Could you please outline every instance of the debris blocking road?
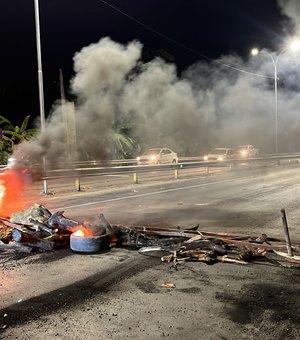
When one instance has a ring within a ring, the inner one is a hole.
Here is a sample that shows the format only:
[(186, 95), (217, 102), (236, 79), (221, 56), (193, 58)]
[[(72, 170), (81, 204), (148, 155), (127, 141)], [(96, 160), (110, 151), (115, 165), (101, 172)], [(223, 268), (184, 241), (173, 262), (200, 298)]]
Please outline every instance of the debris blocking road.
[[(51, 251), (63, 247), (70, 247), (70, 241), (71, 235), (76, 236), (76, 240), (81, 237), (89, 242), (97, 240), (97, 237), (108, 236), (107, 248), (116, 247), (127, 247), (139, 250), (141, 254), (148, 255), (156, 253), (161, 255), (161, 260), (175, 266), (185, 261), (199, 261), (211, 264), (219, 262), (227, 262), (245, 265), (250, 261), (257, 258), (267, 257), (271, 253), (286, 257), (289, 262), (299, 263), (300, 241), (293, 241), (293, 245), (287, 243), (286, 239), (275, 238), (269, 237), (265, 234), (257, 236), (199, 231), (199, 226), (184, 230), (180, 229), (157, 228), (142, 226), (129, 227), (121, 226), (111, 226), (103, 214), (81, 222), (70, 219), (64, 216), (62, 211), (58, 211), (52, 214), (47, 208), (36, 203), (27, 209), (12, 214), (10, 218), (0, 218), (0, 255), (13, 252), (30, 253), (41, 251)], [(286, 254), (287, 248), (292, 254)], [(285, 230), (287, 230), (287, 223), (285, 222)], [(90, 249), (99, 249), (93, 247)]]

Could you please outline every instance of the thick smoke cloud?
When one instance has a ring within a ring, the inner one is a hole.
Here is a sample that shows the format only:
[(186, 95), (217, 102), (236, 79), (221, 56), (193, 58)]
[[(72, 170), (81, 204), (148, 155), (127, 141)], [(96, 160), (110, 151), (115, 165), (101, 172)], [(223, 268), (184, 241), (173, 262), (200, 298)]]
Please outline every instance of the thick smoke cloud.
[[(217, 146), (235, 146), (239, 144), (252, 144), (258, 147), (262, 153), (274, 152), (275, 125), (274, 90), (274, 67), (271, 56), (276, 59), (276, 55), (269, 51), (264, 51), (255, 57), (243, 60), (238, 56), (224, 56), (215, 62), (206, 62), (202, 61), (191, 66), (179, 77), (175, 66), (157, 58), (147, 64), (140, 61), (142, 44), (136, 40), (123, 46), (107, 37), (92, 45), (85, 47), (74, 56), (74, 65), (75, 75), (71, 82), (71, 89), (76, 98), (75, 109), (76, 134), (77, 148), (80, 156), (88, 155), (96, 160), (110, 158), (114, 122), (119, 121), (132, 123), (131, 135), (144, 147), (169, 146), (181, 155), (200, 155)], [(300, 125), (299, 121), (300, 95), (299, 79), (300, 75), (299, 55), (286, 52), (281, 55), (278, 64), (278, 137), (280, 152), (300, 151)], [(50, 164), (64, 160), (69, 152), (67, 145), (68, 134), (65, 127), (64, 116), (65, 107), (57, 104), (53, 107), (53, 111), (47, 120), (47, 127), (36, 139), (21, 145), (16, 152), (18, 159), (40, 159), (44, 154)], [(230, 65), (262, 76), (251, 75), (223, 65)]]
[[(91, 151), (95, 145), (99, 152), (103, 148), (102, 153), (97, 155), (104, 157), (107, 145), (110, 140), (111, 128), (115, 119), (130, 121), (133, 125), (132, 134), (145, 148), (166, 145), (183, 154), (199, 155), (216, 146), (231, 146), (247, 143), (256, 145), (263, 152), (273, 152), (275, 135), (274, 78), (274, 68), (269, 51), (262, 51), (260, 55), (244, 61), (238, 56), (223, 56), (215, 63), (203, 61), (191, 66), (179, 78), (175, 65), (169, 64), (158, 58), (148, 63), (143, 63), (139, 60), (141, 53), (142, 45), (136, 41), (124, 46), (105, 38), (79, 52), (74, 58), (76, 75), (72, 81), (72, 89), (78, 98), (77, 109), (77, 118), (80, 146), (84, 145)], [(280, 56), (278, 64), (278, 134), (280, 151), (295, 151), (299, 149), (297, 120), (299, 103), (299, 95), (298, 82), (300, 69), (297, 55), (286, 52)], [(241, 72), (223, 65), (233, 65), (238, 68), (252, 72), (262, 77)], [(276, 54), (271, 55), (276, 59)]]
[(278, 3), (283, 13), (290, 19), (291, 19), (296, 29), (297, 33), (299, 33), (300, 23), (300, 2), (297, 0), (278, 0)]
[(138, 42), (131, 42), (127, 46), (123, 46), (114, 42), (108, 38), (104, 38), (97, 43), (84, 48), (74, 56), (74, 69), (76, 74), (71, 83), (72, 92), (77, 96), (78, 100), (76, 108), (77, 137), (78, 147), (82, 152), (86, 151), (95, 158), (102, 159), (107, 157), (109, 144), (112, 143), (112, 127), (118, 116), (121, 111), (119, 100), (120, 96), (126, 87), (128, 74), (132, 71), (140, 57), (141, 51), (141, 44)]

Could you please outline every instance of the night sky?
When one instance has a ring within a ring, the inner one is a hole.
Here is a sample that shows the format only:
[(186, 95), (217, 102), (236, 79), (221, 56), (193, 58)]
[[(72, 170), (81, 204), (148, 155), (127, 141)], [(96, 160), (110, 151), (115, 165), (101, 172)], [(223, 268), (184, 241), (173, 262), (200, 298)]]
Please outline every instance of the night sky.
[[(145, 61), (153, 56), (163, 54), (176, 65), (179, 73), (188, 66), (202, 59), (204, 55), (212, 58), (235, 53), (246, 58), (253, 45), (277, 51), (288, 28), (288, 18), (282, 14), (275, 0), (151, 0), (147, 1), (135, 0), (108, 0), (106, 1), (128, 15), (128, 17), (99, 0), (39, 0), (40, 10), (41, 40), (44, 83), (45, 107), (46, 117), (54, 101), (60, 98), (59, 69), (63, 70), (66, 96), (70, 97), (69, 82), (73, 75), (73, 56), (85, 46), (94, 43), (107, 36), (118, 42), (123, 43), (137, 39), (143, 44)], [(8, 118), (15, 124), (20, 124), (26, 115), (31, 115), (32, 119), (39, 115), (36, 43), (34, 9), (34, 0), (10, 0), (1, 2), (0, 9), (1, 47), (0, 108), (0, 114)]]

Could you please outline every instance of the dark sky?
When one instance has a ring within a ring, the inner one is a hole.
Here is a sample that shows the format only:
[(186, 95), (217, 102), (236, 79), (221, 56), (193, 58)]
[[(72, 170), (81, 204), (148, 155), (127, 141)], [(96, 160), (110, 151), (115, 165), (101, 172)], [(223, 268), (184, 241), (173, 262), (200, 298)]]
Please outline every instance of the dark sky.
[[(68, 97), (68, 85), (73, 73), (73, 55), (85, 46), (98, 41), (103, 37), (110, 36), (113, 40), (123, 43), (136, 39), (141, 42), (150, 54), (162, 49), (169, 53), (173, 57), (179, 71), (203, 58), (201, 53), (215, 59), (223, 54), (236, 53), (246, 58), (252, 46), (276, 49), (284, 35), (284, 17), (281, 13), (275, 0), (150, 0), (146, 1), (136, 0), (106, 0), (112, 5), (145, 25), (140, 24), (105, 4), (100, 0), (39, 0), (45, 103), (46, 116), (55, 100), (60, 97), (59, 78), (59, 68), (63, 70), (66, 93)], [(0, 114), (8, 118), (15, 124), (20, 124), (25, 116), (30, 114), (32, 118), (39, 116), (36, 43), (34, 9), (34, 0), (10, 0), (1, 2), (0, 8), (1, 50), (0, 105)]]

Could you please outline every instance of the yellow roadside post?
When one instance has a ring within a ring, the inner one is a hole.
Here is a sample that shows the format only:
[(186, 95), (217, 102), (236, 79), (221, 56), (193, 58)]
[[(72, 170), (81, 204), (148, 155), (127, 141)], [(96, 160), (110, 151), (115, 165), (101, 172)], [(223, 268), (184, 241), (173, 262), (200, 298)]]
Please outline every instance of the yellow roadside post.
[(78, 177), (75, 181), (76, 190), (79, 191), (80, 191), (80, 178)]

